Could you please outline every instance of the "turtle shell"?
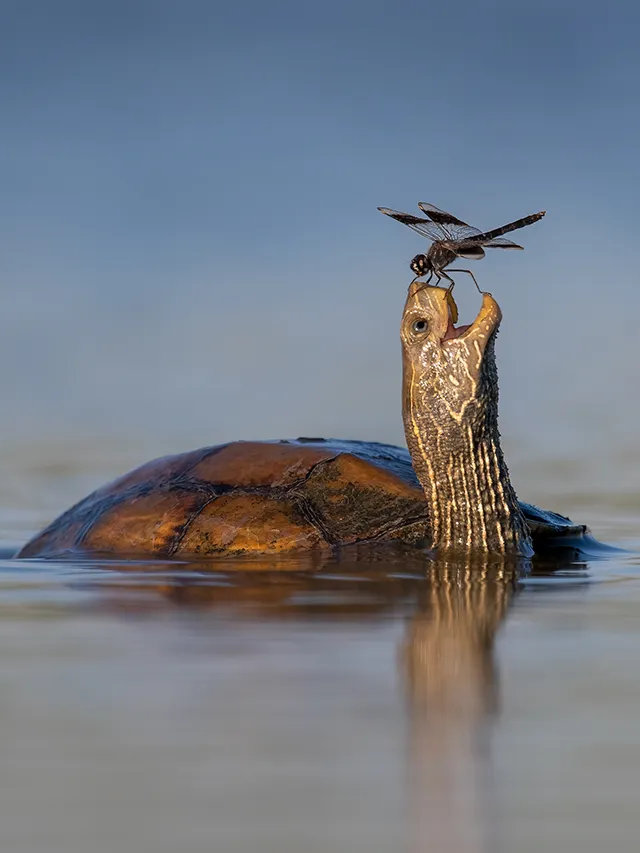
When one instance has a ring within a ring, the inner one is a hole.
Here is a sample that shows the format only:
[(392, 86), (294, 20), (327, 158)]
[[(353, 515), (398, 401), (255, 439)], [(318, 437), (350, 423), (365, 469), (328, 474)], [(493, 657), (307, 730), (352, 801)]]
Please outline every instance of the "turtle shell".
[[(236, 442), (154, 460), (100, 488), (60, 516), (22, 548), (18, 557), (49, 557), (87, 553), (146, 555), (181, 558), (219, 554), (275, 553), (307, 549), (324, 549), (364, 542), (395, 541), (411, 545), (430, 544), (429, 516), (425, 499), (406, 449), (378, 443), (303, 438), (270, 442)], [(562, 517), (525, 504), (521, 505), (530, 525), (536, 549), (549, 540), (583, 536), (587, 530)]]

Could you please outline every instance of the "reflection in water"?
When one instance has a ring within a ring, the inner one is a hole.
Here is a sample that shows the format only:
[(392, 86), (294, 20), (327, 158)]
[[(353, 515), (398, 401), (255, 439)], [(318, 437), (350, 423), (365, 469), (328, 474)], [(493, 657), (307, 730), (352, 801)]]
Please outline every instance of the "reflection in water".
[(426, 561), (423, 554), (390, 555), (382, 551), (375, 562), (371, 554), (349, 553), (338, 561), (309, 555), (306, 563), (251, 557), (244, 570), (225, 571), (229, 563), (184, 565), (182, 572), (166, 572), (167, 567), (149, 564), (147, 574), (105, 580), (99, 606), (124, 613), (134, 607), (199, 607), (231, 615), (235, 619), (331, 618), (366, 619), (395, 611), (408, 620), (397, 658), (408, 714), (408, 743), (409, 830), (414, 850), (463, 853), (495, 853), (498, 848), (490, 771), (489, 725), (497, 709), (497, 680), (494, 659), (494, 642), (522, 573), (530, 569), (529, 563), (492, 558), (471, 562), (437, 559)]
[(288, 851), (411, 850), (415, 853), (537, 853), (541, 850), (637, 850), (637, 733), (640, 578), (637, 555), (613, 555), (577, 565), (574, 552), (542, 565), (536, 557), (528, 577), (517, 578), (530, 567), (497, 563), (469, 565), (386, 549), (356, 548), (331, 559), (324, 555), (208, 562), (13, 561), (7, 548), (0, 563), (0, 626), (2, 655), (2, 753), (11, 772), (5, 790), (0, 846), (20, 853), (38, 850), (105, 853), (113, 849), (180, 849), (186, 839), (199, 838), (193, 849)]
[(433, 563), (422, 592), (419, 609), (409, 624), (402, 656), (409, 711), (409, 777), (413, 844), (416, 851), (435, 850), (456, 853), (495, 853), (497, 846), (495, 819), (491, 807), (492, 791), (488, 745), (488, 723), (496, 709), (496, 675), (493, 655), (494, 639), (504, 618), (523, 566), (503, 562), (463, 563), (443, 559)]

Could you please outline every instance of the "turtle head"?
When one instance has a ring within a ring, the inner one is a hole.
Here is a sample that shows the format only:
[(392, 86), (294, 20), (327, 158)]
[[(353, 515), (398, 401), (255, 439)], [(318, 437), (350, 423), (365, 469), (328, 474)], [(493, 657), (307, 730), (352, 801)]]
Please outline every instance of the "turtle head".
[(484, 293), (481, 307), (475, 320), (467, 325), (454, 326), (457, 310), (450, 291), (414, 282), (409, 289), (401, 325), (403, 357), (403, 415), (406, 439), (415, 469), (430, 505), (434, 546), (457, 550), (484, 550), (516, 554), (530, 553), (528, 530), (512, 488), (500, 446), (498, 427), (498, 386), (494, 344), (503, 313), (490, 293)]
[(434, 428), (445, 433), (460, 432), (465, 422), (483, 413), (490, 404), (497, 404), (497, 374), (495, 364), (494, 341), (502, 316), (499, 306), (490, 294), (484, 292), (482, 305), (476, 319), (470, 324), (456, 327), (457, 309), (451, 293), (447, 290), (414, 282), (410, 287), (403, 315), (401, 331), (404, 368), (405, 415), (419, 423), (426, 419)]

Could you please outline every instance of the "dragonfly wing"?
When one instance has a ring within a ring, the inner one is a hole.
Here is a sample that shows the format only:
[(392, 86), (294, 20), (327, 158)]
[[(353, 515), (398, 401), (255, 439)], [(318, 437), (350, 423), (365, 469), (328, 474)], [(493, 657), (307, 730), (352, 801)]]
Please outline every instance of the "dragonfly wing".
[(467, 246), (463, 245), (458, 245), (455, 251), (457, 256), (466, 259), (482, 259), (485, 255), (484, 249), (479, 245), (474, 245), (472, 244)]
[(424, 218), (382, 207), (378, 207), (378, 210), (384, 214), (406, 225), (425, 237), (433, 241), (445, 240), (449, 238), (447, 232), (439, 224)]
[(418, 207), (434, 222), (441, 226), (449, 239), (457, 242), (471, 239), (482, 234), (480, 230), (471, 226), (447, 212), (427, 203), (419, 202)]
[(486, 243), (481, 244), (485, 247), (512, 249), (521, 249), (525, 248), (509, 240), (502, 238), (498, 238)]

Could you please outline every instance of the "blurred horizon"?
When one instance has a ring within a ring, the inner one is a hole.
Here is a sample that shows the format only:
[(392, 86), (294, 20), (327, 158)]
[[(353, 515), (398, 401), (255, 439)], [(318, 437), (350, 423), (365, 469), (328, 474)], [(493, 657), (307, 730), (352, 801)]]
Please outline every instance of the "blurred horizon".
[[(290, 2), (227, 4), (200, 2), (4, 2), (0, 55), (3, 135), (0, 141), (0, 276), (4, 321), (0, 344), (0, 372), (5, 412), (0, 461), (9, 506), (19, 471), (76, 464), (97, 478), (157, 455), (230, 440), (321, 435), (402, 443), (398, 325), (410, 273), (407, 262), (428, 243), (376, 211), (378, 204), (417, 213), (417, 201), (429, 201), (484, 229), (546, 208), (546, 218), (517, 234), (525, 253), (494, 253), (472, 267), (482, 287), (494, 293), (505, 314), (497, 348), (501, 387), (501, 430), (520, 496), (532, 500), (546, 489), (640, 490), (636, 319), (639, 303), (634, 254), (640, 58), (636, 46), (640, 10), (628, 3), (601, 8), (578, 2), (518, 4), (327, 3), (315, 8)], [(465, 319), (479, 306), (472, 283), (463, 274), (455, 291)]]

